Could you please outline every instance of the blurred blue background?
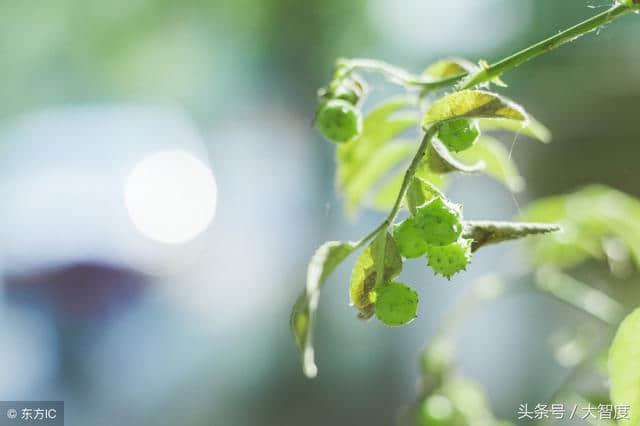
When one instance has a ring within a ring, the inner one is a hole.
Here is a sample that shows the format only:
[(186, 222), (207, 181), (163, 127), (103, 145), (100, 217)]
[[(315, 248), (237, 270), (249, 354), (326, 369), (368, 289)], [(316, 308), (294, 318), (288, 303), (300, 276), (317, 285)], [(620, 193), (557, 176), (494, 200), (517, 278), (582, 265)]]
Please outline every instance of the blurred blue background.
[[(0, 400), (64, 400), (69, 425), (389, 425), (415, 396), (418, 373), (417, 353), (435, 330), (444, 311), (465, 291), (465, 284), (486, 273), (518, 273), (517, 244), (489, 248), (476, 255), (469, 273), (448, 283), (416, 264), (403, 272), (419, 289), (421, 304), (418, 320), (398, 330), (356, 320), (347, 298), (348, 264), (340, 267), (323, 292), (317, 331), (318, 379), (304, 379), (287, 325), (290, 307), (304, 283), (308, 258), (321, 242), (331, 239), (357, 239), (378, 224), (380, 213), (364, 212), (355, 223), (343, 218), (341, 200), (334, 193), (334, 149), (311, 128), (317, 89), (328, 81), (335, 57), (365, 56), (387, 60), (417, 72), (445, 55), (493, 61), (609, 7), (607, 1), (583, 0), (345, 1), (87, 0), (0, 0), (0, 198), (0, 270), (3, 290), (0, 299)], [(457, 179), (449, 195), (465, 202), (465, 217), (508, 219), (529, 200), (599, 181), (639, 196), (637, 109), (640, 96), (640, 62), (637, 19), (629, 17), (507, 74), (505, 94), (519, 101), (554, 132), (554, 144), (543, 146), (519, 137), (512, 151), (527, 181), (527, 192), (513, 196), (489, 178)], [(544, 401), (565, 372), (553, 366), (550, 340), (554, 324), (580, 324), (581, 317), (539, 296), (511, 297), (478, 312), (461, 328), (461, 369), (486, 386), (497, 416), (514, 420), (518, 403)], [(216, 190), (215, 216), (210, 205), (198, 205), (199, 229), (175, 228), (186, 240), (174, 243), (140, 229), (140, 221), (155, 219), (126, 201), (133, 169), (157, 152), (182, 152), (207, 172), (199, 181), (173, 156), (165, 173), (144, 175), (158, 188), (202, 184), (204, 196)]]

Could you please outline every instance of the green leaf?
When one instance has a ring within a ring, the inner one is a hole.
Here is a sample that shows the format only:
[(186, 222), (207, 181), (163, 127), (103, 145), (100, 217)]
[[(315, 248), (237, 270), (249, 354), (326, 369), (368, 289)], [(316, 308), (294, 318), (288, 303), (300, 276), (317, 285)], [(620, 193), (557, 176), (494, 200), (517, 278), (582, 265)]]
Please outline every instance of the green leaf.
[(451, 172), (474, 173), (484, 170), (485, 166), (484, 161), (479, 161), (472, 164), (466, 164), (459, 161), (454, 157), (443, 143), (436, 139), (433, 139), (428, 147), (425, 160), (430, 170), (436, 173), (442, 174)]
[(443, 79), (465, 73), (469, 73), (477, 71), (479, 68), (471, 62), (462, 58), (447, 58), (438, 61), (432, 64), (424, 71), (423, 76), (431, 77), (435, 80)]
[(499, 118), (481, 118), (477, 120), (482, 130), (490, 131), (497, 130), (504, 130), (523, 134), (544, 143), (550, 143), (552, 139), (551, 132), (541, 123), (529, 115), (527, 115), (527, 121)]
[(524, 180), (520, 174), (516, 165), (509, 154), (508, 150), (496, 139), (486, 136), (482, 136), (474, 146), (467, 150), (456, 154), (457, 157), (466, 162), (471, 163), (477, 163), (482, 162), (485, 166), (483, 171), (505, 185), (513, 192), (520, 192), (524, 187)]
[(376, 194), (373, 200), (373, 207), (379, 210), (387, 210), (391, 209), (399, 193), (404, 176), (401, 174), (397, 174), (388, 180), (380, 189)]
[(365, 319), (369, 318), (373, 315), (375, 308), (375, 298), (371, 294), (376, 286), (377, 276), (377, 259), (384, 257), (384, 273), (381, 281), (385, 282), (389, 281), (399, 275), (402, 269), (402, 258), (399, 250), (392, 236), (385, 231), (386, 239), (376, 238), (360, 255), (357, 260), (352, 273), (350, 285), (350, 296), (351, 302), (359, 311), (359, 317)]
[(356, 243), (332, 241), (323, 244), (312, 257), (307, 270), (307, 281), (305, 291), (300, 295), (293, 308), (290, 319), (290, 325), (296, 345), (302, 357), (303, 371), (306, 376), (311, 378), (317, 376), (317, 369), (314, 358), (314, 350), (312, 340), (313, 323), (318, 304), (321, 288), (329, 275), (356, 247)]
[(394, 138), (417, 124), (417, 117), (405, 115), (397, 116), (398, 111), (414, 104), (412, 99), (400, 98), (381, 105), (376, 108), (366, 115), (363, 122), (363, 131), (361, 136), (350, 142), (340, 145), (337, 150), (337, 161), (338, 165), (337, 182), (339, 188), (346, 186), (379, 148)]
[(378, 319), (386, 325), (391, 326), (399, 326), (407, 324), (415, 319), (418, 305), (418, 296), (416, 292), (409, 287), (399, 282), (391, 282), (376, 290), (375, 313)]
[(392, 169), (408, 157), (415, 148), (415, 143), (397, 142), (389, 143), (395, 138), (412, 127), (417, 126), (418, 119), (414, 114), (400, 113), (404, 108), (415, 104), (414, 100), (402, 98), (393, 100), (376, 108), (365, 117), (361, 136), (350, 142), (340, 145), (337, 150), (337, 165), (336, 182), (338, 190), (346, 196), (345, 208), (348, 214), (353, 215), (361, 204), (369, 199), (368, 195)]
[(522, 211), (521, 216), (523, 219), (531, 221), (552, 222), (556, 222), (564, 220), (567, 215), (567, 202), (570, 195), (559, 195), (542, 198), (531, 203)]
[(611, 388), (611, 399), (614, 405), (629, 405), (630, 420), (624, 422), (625, 425), (636, 426), (640, 424), (640, 307), (626, 317), (619, 326), (609, 352), (609, 360), (608, 364)]
[(464, 238), (468, 238), (473, 239), (472, 250), (475, 251), (481, 247), (489, 244), (493, 244), (505, 241), (517, 239), (536, 234), (543, 234), (557, 231), (561, 228), (556, 224), (536, 223), (511, 222), (491, 221), (464, 221), (462, 234)]
[(420, 177), (414, 177), (407, 191), (406, 198), (407, 206), (411, 215), (416, 216), (417, 208), (433, 198), (438, 196), (442, 198), (446, 198), (444, 194), (434, 185), (428, 181)]
[(355, 214), (358, 208), (369, 191), (386, 175), (395, 167), (407, 160), (416, 149), (414, 143), (393, 143), (382, 147), (374, 153), (369, 160), (343, 189), (345, 197), (346, 210), (349, 215)]
[(550, 238), (546, 238), (535, 242), (534, 249), (536, 263), (541, 264), (552, 264), (560, 268), (574, 267), (589, 258), (604, 260), (608, 259), (607, 251), (603, 245), (611, 237), (618, 239), (629, 252), (636, 265), (640, 266), (640, 201), (624, 193), (602, 185), (592, 185), (571, 194), (546, 198), (533, 203), (523, 211), (522, 216), (525, 220), (539, 221), (538, 220), (557, 222), (564, 230)]
[(464, 91), (455, 92), (444, 97), (434, 103), (424, 116), (422, 122), (422, 127), (426, 128), (434, 124), (448, 120), (459, 118), (503, 118), (521, 121), (526, 121), (527, 117), (523, 108), (513, 102), (494, 93), (478, 90), (462, 90)]

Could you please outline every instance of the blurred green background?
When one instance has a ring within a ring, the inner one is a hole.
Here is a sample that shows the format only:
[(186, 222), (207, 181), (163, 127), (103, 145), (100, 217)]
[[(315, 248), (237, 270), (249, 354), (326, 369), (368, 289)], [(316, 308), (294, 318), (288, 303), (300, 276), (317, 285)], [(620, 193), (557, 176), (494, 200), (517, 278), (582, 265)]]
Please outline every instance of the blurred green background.
[[(0, 309), (0, 337), (8, 349), (0, 357), (0, 399), (65, 399), (69, 424), (194, 425), (389, 425), (415, 397), (419, 349), (428, 341), (447, 306), (461, 296), (465, 283), (484, 273), (517, 271), (517, 258), (505, 257), (515, 245), (492, 248), (475, 256), (470, 273), (447, 284), (418, 267), (406, 271), (422, 287), (419, 320), (400, 330), (357, 321), (347, 302), (348, 265), (341, 267), (328, 283), (319, 313), (317, 343), (320, 377), (310, 382), (303, 377), (288, 329), (289, 308), (304, 283), (307, 258), (321, 242), (331, 239), (356, 239), (377, 223), (380, 214), (367, 211), (354, 223), (343, 218), (341, 202), (334, 192), (333, 148), (311, 128), (317, 89), (328, 82), (335, 57), (375, 57), (419, 72), (434, 60), (451, 55), (493, 61), (608, 8), (607, 1), (581, 0), (337, 1), (87, 0), (0, 0), (0, 119), (7, 130), (43, 111), (63, 111), (75, 123), (77, 108), (143, 106), (160, 136), (171, 119), (153, 116), (156, 105), (181, 111), (203, 143), (198, 152), (210, 164), (218, 186), (217, 214), (196, 255), (155, 246), (163, 261), (187, 256), (190, 260), (170, 274), (147, 274), (141, 263), (114, 260), (109, 250), (83, 254), (80, 244), (71, 259), (54, 253), (61, 238), (73, 246), (74, 233), (37, 234), (27, 242), (18, 234), (0, 243), (0, 268), (7, 288)], [(638, 107), (640, 99), (640, 62), (637, 17), (632, 15), (507, 73), (503, 93), (520, 102), (553, 132), (555, 142), (544, 146), (519, 137), (512, 152), (527, 182), (527, 192), (513, 196), (489, 179), (457, 179), (451, 198), (465, 201), (465, 217), (508, 219), (530, 200), (600, 181), (639, 197)], [(485, 386), (497, 416), (513, 420), (521, 402), (544, 402), (566, 372), (553, 362), (549, 340), (554, 327), (581, 323), (581, 316), (541, 297), (514, 297), (479, 312), (462, 330), (461, 369)], [(121, 166), (114, 158), (137, 149), (107, 125), (71, 143), (47, 130), (18, 138), (10, 131), (0, 132), (4, 209), (16, 229), (57, 229), (47, 205), (71, 212), (78, 207), (60, 200), (57, 187), (45, 183), (54, 169), (75, 173), (76, 181), (98, 166), (107, 171)], [(56, 292), (73, 299), (83, 285), (99, 285), (117, 282), (117, 308), (97, 319), (77, 312), (70, 319)], [(13, 199), (44, 208), (21, 223)], [(44, 181), (22, 188), (22, 176), (43, 175)], [(96, 185), (94, 211), (100, 211), (101, 185)], [(87, 236), (102, 223), (98, 220), (86, 223)], [(144, 141), (145, 149), (154, 150), (154, 136)], [(140, 257), (155, 257), (154, 252), (142, 247)], [(110, 204), (100, 213), (110, 217)], [(101, 121), (99, 108), (91, 120)]]

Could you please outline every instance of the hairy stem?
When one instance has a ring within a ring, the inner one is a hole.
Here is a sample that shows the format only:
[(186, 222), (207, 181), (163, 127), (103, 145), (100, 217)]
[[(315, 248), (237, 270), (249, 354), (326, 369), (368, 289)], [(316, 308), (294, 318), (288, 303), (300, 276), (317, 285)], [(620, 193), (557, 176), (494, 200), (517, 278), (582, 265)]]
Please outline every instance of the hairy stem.
[(383, 283), (384, 278), (385, 260), (385, 252), (386, 248), (387, 232), (383, 231), (376, 237), (376, 241), (372, 244), (377, 244), (378, 248), (377, 258), (375, 259), (376, 271), (375, 288), (379, 288)]
[(478, 71), (472, 74), (464, 73), (444, 79), (435, 81), (410, 74), (402, 69), (381, 61), (357, 58), (346, 60), (342, 59), (339, 63), (345, 66), (343, 76), (355, 70), (359, 70), (382, 73), (391, 81), (407, 87), (421, 88), (427, 91), (456, 85), (457, 90), (467, 89), (489, 81), (499, 76), (505, 72), (537, 56), (578, 38), (583, 35), (595, 30), (634, 10), (638, 10), (638, 6), (632, 6), (617, 2), (613, 7), (549, 38), (545, 39)]
[(383, 61), (361, 58), (355, 58), (351, 59), (343, 59), (338, 61), (338, 65), (342, 65), (345, 67), (340, 76), (345, 76), (356, 70), (380, 73), (384, 75), (391, 81), (404, 86), (431, 90), (451, 86), (459, 81), (465, 74), (441, 80), (435, 80), (414, 75), (409, 73), (403, 69), (387, 63)]
[(358, 249), (380, 233), (385, 231), (392, 224), (400, 209), (410, 184), (416, 173), (421, 161), (425, 154), (430, 144), (432, 138), (436, 135), (440, 125), (432, 125), (426, 132), (418, 149), (404, 175), (400, 190), (398, 194), (392, 209), (385, 220), (373, 231), (357, 243), (357, 247)]
[(566, 43), (570, 42), (598, 28), (611, 22), (621, 16), (632, 11), (632, 8), (621, 3), (617, 3), (611, 8), (553, 36), (539, 42), (497, 62), (473, 74), (460, 82), (457, 89), (466, 89), (488, 81), (501, 75), (506, 71), (519, 65), (537, 56), (547, 52)]

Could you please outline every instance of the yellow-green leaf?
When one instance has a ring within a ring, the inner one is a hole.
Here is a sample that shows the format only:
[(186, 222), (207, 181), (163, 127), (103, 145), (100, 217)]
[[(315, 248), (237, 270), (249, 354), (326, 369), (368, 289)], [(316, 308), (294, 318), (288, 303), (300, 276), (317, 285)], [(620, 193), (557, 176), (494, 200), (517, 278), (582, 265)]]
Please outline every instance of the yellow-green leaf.
[(354, 178), (375, 152), (394, 138), (417, 124), (417, 119), (414, 115), (402, 114), (398, 115), (400, 110), (411, 105), (415, 102), (405, 98), (399, 98), (386, 103), (379, 106), (366, 115), (363, 122), (363, 130), (361, 135), (355, 139), (338, 147), (337, 154), (337, 163), (338, 167), (336, 179), (338, 188), (342, 188), (349, 184), (350, 180)]
[(311, 378), (317, 376), (317, 369), (314, 358), (314, 350), (312, 341), (313, 323), (319, 300), (320, 290), (330, 273), (356, 248), (356, 244), (351, 242), (344, 242), (332, 241), (323, 244), (314, 254), (308, 266), (306, 288), (297, 300), (293, 308), (290, 319), (290, 325), (296, 345), (301, 355), (304, 375)]
[(436, 79), (443, 79), (466, 73), (470, 73), (478, 70), (477, 66), (468, 60), (461, 58), (447, 58), (438, 61), (432, 64), (424, 71), (423, 75), (429, 77)]
[(466, 164), (459, 161), (452, 155), (445, 145), (436, 139), (433, 139), (428, 147), (425, 160), (432, 172), (440, 174), (452, 172), (475, 173), (484, 170), (485, 166), (484, 162), (480, 160), (471, 164)]
[(538, 263), (552, 264), (561, 268), (567, 268), (575, 266), (588, 258), (603, 260), (608, 259), (605, 243), (613, 238), (622, 243), (633, 261), (640, 266), (640, 200), (624, 193), (602, 185), (592, 185), (570, 194), (551, 197), (537, 201), (526, 208), (522, 215), (525, 220), (540, 221), (552, 221), (560, 224), (563, 230), (555, 235), (536, 241), (534, 248), (535, 258)]
[(499, 95), (487, 91), (477, 90), (463, 90), (448, 95), (435, 102), (423, 117), (422, 126), (426, 128), (434, 124), (448, 120), (459, 118), (502, 118), (523, 121), (527, 120), (526, 114), (523, 108), (511, 101)]
[(352, 272), (350, 287), (350, 296), (351, 302), (359, 311), (359, 317), (365, 319), (369, 318), (374, 314), (375, 304), (375, 299), (371, 294), (376, 285), (377, 259), (384, 257), (384, 270), (382, 281), (387, 282), (399, 275), (402, 269), (402, 258), (399, 250), (392, 236), (386, 232), (386, 241), (381, 238), (377, 238), (360, 254)]
[(624, 405), (629, 407), (630, 420), (624, 422), (625, 425), (636, 426), (640, 424), (640, 307), (626, 317), (619, 326), (610, 349), (608, 365), (611, 388), (611, 399), (614, 405)]
[(481, 118), (477, 120), (482, 130), (490, 131), (497, 130), (504, 130), (522, 134), (538, 140), (544, 143), (550, 143), (552, 139), (551, 132), (541, 123), (528, 115), (527, 117), (527, 121), (499, 118)]
[(395, 143), (385, 145), (375, 152), (369, 160), (359, 171), (343, 190), (345, 196), (346, 210), (349, 215), (353, 215), (355, 213), (369, 191), (391, 170), (409, 158), (416, 148), (414, 143)]
[(481, 136), (474, 146), (467, 150), (456, 154), (458, 158), (468, 163), (473, 163), (482, 162), (485, 166), (483, 171), (505, 185), (513, 192), (520, 192), (524, 187), (524, 180), (520, 174), (515, 163), (512, 159), (504, 145), (495, 139), (487, 136)]
[(355, 214), (360, 206), (367, 198), (368, 192), (374, 188), (389, 172), (410, 154), (415, 143), (405, 143), (392, 140), (412, 127), (417, 127), (418, 119), (416, 115), (402, 112), (404, 108), (414, 104), (414, 100), (402, 98), (390, 101), (376, 108), (365, 117), (362, 135), (354, 140), (339, 146), (337, 152), (337, 162), (336, 185), (338, 189), (346, 197), (345, 208), (349, 215)]

